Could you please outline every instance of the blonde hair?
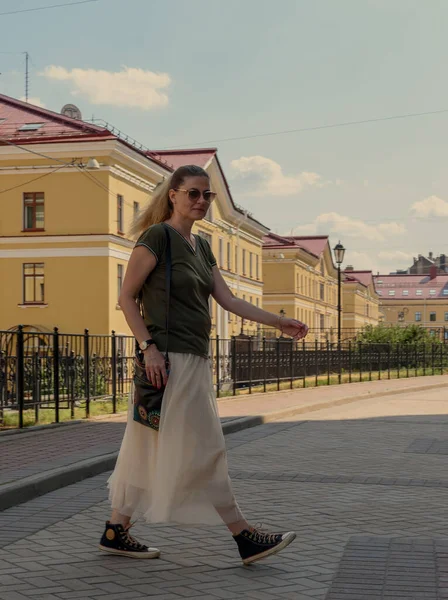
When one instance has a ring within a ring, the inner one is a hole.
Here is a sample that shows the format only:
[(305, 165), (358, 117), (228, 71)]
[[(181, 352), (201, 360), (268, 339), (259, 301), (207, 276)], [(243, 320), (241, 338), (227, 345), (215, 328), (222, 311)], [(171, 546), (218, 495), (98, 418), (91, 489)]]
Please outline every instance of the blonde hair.
[(166, 221), (172, 216), (173, 210), (173, 205), (169, 196), (170, 189), (177, 189), (183, 185), (184, 181), (187, 177), (209, 177), (208, 173), (201, 167), (194, 165), (185, 165), (177, 169), (169, 178), (158, 184), (154, 191), (152, 198), (145, 209), (135, 218), (130, 230), (130, 237), (138, 237), (151, 226)]

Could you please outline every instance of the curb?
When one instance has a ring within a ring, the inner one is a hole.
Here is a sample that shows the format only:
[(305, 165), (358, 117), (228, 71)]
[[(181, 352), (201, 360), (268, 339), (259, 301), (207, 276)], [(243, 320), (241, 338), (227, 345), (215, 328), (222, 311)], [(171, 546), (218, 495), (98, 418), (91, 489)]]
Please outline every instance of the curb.
[[(0, 489), (0, 511), (23, 503), (48, 493), (113, 469), (118, 456), (118, 452), (102, 455), (28, 477), (13, 483), (3, 485)], [(224, 435), (229, 435), (247, 429), (307, 412), (312, 412), (327, 408), (373, 398), (417, 392), (446, 387), (448, 387), (448, 383), (430, 384), (412, 387), (404, 390), (392, 390), (374, 393), (370, 393), (327, 401), (312, 405), (305, 405), (293, 407), (260, 415), (237, 418), (223, 423), (222, 427)]]

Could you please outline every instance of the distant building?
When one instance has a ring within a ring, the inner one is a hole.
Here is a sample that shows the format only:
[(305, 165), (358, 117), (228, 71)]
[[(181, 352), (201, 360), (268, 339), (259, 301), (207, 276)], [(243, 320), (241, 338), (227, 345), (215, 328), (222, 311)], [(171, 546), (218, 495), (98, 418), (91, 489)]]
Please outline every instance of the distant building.
[(343, 274), (342, 302), (343, 312), (342, 326), (346, 333), (345, 337), (349, 337), (350, 330), (357, 330), (369, 325), (376, 326), (379, 321), (379, 297), (376, 290), (372, 271), (364, 270), (356, 270), (351, 266), (347, 266)]
[(438, 273), (448, 273), (448, 258), (444, 253), (437, 257), (434, 257), (433, 253), (429, 251), (428, 258), (420, 254), (418, 257), (413, 259), (413, 265), (409, 268), (408, 273), (411, 274), (429, 274), (432, 267), (436, 267)]
[(414, 323), (434, 330), (442, 330), (448, 327), (448, 273), (440, 273), (439, 269), (434, 263), (430, 268), (429, 274), (400, 274), (378, 275), (374, 277), (375, 286), (381, 300), (381, 309), (384, 322), (392, 324), (409, 324)]

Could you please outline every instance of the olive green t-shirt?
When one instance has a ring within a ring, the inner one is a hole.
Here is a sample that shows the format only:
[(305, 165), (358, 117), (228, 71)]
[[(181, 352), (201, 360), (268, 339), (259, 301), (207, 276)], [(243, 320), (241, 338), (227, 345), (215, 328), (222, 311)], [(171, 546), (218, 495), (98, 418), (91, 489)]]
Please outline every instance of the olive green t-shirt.
[(159, 350), (164, 353), (166, 346), (165, 322), (166, 316), (166, 226), (170, 234), (172, 262), (170, 300), (168, 346), (168, 352), (190, 353), (204, 357), (209, 356), (209, 339), (211, 327), (211, 320), (209, 308), (209, 298), (213, 288), (213, 278), (212, 269), (216, 262), (208, 242), (195, 234), (196, 249), (175, 229), (169, 225), (156, 224), (152, 226), (141, 235), (135, 246), (144, 246), (157, 258), (157, 264), (146, 280), (142, 288), (142, 300), (145, 323)]

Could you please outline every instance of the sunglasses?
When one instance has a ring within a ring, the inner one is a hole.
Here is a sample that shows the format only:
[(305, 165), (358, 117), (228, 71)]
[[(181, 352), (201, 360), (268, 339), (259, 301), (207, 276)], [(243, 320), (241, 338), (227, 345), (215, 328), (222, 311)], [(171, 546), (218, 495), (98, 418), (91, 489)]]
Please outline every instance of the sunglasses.
[(188, 198), (191, 202), (197, 202), (202, 196), (206, 202), (210, 204), (216, 197), (218, 193), (207, 190), (203, 192), (195, 188), (190, 189), (188, 190), (179, 188), (174, 191), (183, 192), (187, 194)]

